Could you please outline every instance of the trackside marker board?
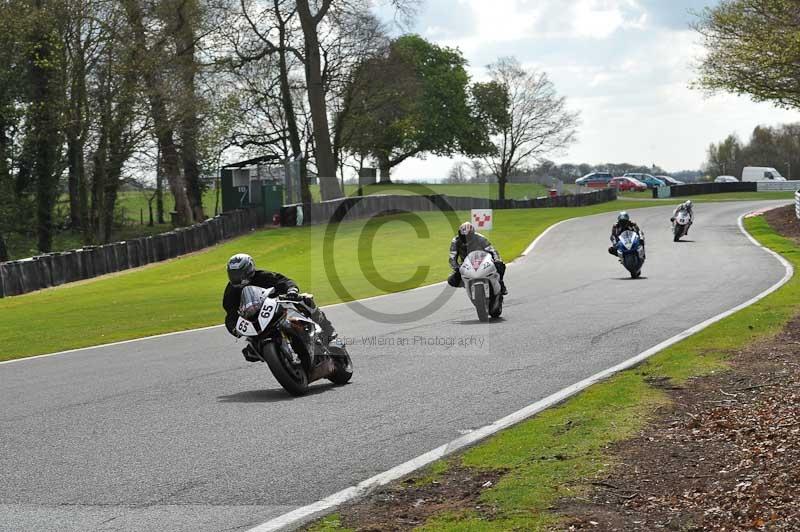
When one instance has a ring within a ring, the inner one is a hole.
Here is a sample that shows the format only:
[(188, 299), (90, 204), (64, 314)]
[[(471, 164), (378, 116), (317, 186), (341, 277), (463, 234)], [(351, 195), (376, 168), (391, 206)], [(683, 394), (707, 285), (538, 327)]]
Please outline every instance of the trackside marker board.
[(491, 231), (493, 228), (493, 209), (471, 209), (471, 221), (477, 231)]

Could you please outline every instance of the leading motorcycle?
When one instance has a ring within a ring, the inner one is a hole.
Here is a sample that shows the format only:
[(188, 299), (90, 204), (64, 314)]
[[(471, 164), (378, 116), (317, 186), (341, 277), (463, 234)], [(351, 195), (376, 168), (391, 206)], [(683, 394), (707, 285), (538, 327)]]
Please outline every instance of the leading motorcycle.
[(618, 238), (616, 245), (617, 254), (621, 263), (629, 271), (631, 278), (635, 279), (640, 277), (642, 267), (645, 261), (645, 252), (641, 237), (637, 232), (629, 230), (621, 233)]
[(467, 255), (460, 267), (460, 273), (468, 296), (475, 307), (480, 321), (487, 322), (490, 318), (497, 318), (501, 316), (503, 309), (503, 297), (500, 282), (500, 275), (495, 266), (492, 255), (484, 251), (473, 251)]
[(686, 211), (682, 210), (677, 213), (673, 222), (673, 241), (678, 242), (682, 236), (683, 236), (687, 233), (691, 220), (689, 215)]
[(260, 359), (266, 363), (277, 380), (286, 391), (297, 397), (306, 393), (311, 382), (325, 378), (338, 385), (345, 385), (353, 376), (353, 365), (345, 346), (327, 345), (321, 337), (322, 328), (303, 312), (304, 302), (280, 298), (273, 288), (266, 289), (247, 285), (242, 291), (236, 329), (243, 336), (248, 337)]

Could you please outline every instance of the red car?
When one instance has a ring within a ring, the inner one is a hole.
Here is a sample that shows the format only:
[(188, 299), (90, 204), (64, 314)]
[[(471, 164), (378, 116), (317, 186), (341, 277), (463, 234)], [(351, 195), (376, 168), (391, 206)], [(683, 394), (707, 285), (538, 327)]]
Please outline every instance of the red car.
[(645, 184), (633, 178), (627, 177), (615, 177), (609, 182), (609, 187), (614, 188), (621, 192), (632, 191), (646, 191), (647, 187)]

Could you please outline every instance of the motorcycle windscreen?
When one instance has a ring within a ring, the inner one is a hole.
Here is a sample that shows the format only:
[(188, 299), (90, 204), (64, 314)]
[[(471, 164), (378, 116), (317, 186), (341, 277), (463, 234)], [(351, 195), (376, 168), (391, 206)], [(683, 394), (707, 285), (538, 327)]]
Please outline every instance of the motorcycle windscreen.
[(632, 231), (624, 231), (619, 237), (619, 241), (622, 246), (627, 250), (632, 250), (639, 241), (639, 235)]
[(467, 260), (475, 271), (478, 271), (483, 263), (487, 259), (488, 253), (484, 251), (474, 251), (468, 255)]
[(242, 291), (240, 298), (239, 315), (249, 320), (255, 317), (261, 309), (262, 306), (269, 293), (273, 290), (271, 288), (269, 292), (265, 289), (254, 286), (246, 286)]

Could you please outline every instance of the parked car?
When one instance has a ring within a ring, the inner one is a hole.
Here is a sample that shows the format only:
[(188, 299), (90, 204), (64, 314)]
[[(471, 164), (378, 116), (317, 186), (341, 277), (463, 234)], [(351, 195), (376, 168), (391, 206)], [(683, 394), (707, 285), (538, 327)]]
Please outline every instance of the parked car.
[(685, 184), (685, 182), (675, 179), (669, 176), (658, 175), (660, 176), (655, 176), (657, 180), (658, 179), (664, 182), (665, 182), (666, 185), (673, 186), (681, 185)]
[(575, 184), (579, 186), (586, 186), (592, 188), (606, 188), (613, 177), (609, 172), (593, 172), (576, 180)]
[(649, 174), (639, 173), (627, 173), (622, 177), (629, 177), (641, 182), (645, 184), (649, 188), (657, 188), (662, 186), (666, 186), (664, 182), (660, 180)]
[(735, 177), (733, 176), (723, 175), (715, 178), (714, 182), (717, 183), (732, 183), (739, 182), (739, 180)]
[(767, 181), (787, 181), (775, 168), (767, 167), (745, 167), (742, 172), (742, 182)]
[(622, 177), (616, 177), (611, 180), (609, 184), (609, 188), (616, 188), (619, 192), (636, 191), (645, 191), (649, 188), (645, 184), (633, 178), (624, 176)]

